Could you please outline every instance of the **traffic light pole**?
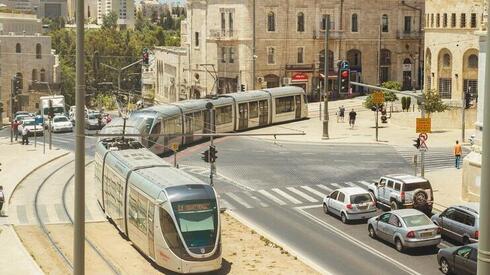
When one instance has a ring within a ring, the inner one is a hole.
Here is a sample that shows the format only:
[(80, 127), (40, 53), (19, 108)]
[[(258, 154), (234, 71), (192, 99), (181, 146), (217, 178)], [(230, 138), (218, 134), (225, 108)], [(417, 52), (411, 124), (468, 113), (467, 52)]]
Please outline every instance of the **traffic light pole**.
[(462, 133), (461, 142), (464, 143), (465, 141), (465, 119), (466, 101), (466, 94), (464, 90), (462, 93)]
[[(210, 185), (213, 186), (214, 186), (213, 178), (214, 170), (215, 167), (213, 157), (212, 159), (211, 148), (210, 151), (208, 155), (208, 160), (210, 164)], [(210, 112), (210, 119), (211, 133), (215, 133), (215, 122), (214, 111), (214, 107), (209, 110)], [(210, 137), (210, 148), (214, 146), (213, 139), (214, 139), (212, 134)]]
[(13, 128), (14, 119), (13, 114), (13, 101), (15, 86), (15, 81), (14, 76), (11, 80), (11, 85), (10, 104), (9, 108), (10, 118), (10, 129), (11, 143), (13, 143), (13, 135), (14, 137)]
[(376, 107), (376, 122), (375, 124), (376, 128), (375, 126), (376, 130), (376, 141), (378, 141), (379, 125), (378, 119), (379, 115), (379, 107)]
[(328, 101), (328, 46), (328, 40), (330, 23), (328, 19), (325, 25), (324, 42), (324, 111), (323, 130), (323, 134), (322, 139), (329, 139), (329, 133), (328, 129), (329, 125)]

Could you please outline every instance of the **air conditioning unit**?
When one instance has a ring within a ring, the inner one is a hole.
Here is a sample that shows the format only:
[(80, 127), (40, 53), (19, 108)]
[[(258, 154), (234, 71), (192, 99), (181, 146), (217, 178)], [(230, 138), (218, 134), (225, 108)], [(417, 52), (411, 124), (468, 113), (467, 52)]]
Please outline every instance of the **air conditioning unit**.
[(264, 78), (260, 76), (258, 78), (257, 76), (257, 81), (258, 83), (262, 83), (264, 80)]
[(291, 83), (291, 78), (285, 77), (283, 79), (283, 85), (290, 85)]

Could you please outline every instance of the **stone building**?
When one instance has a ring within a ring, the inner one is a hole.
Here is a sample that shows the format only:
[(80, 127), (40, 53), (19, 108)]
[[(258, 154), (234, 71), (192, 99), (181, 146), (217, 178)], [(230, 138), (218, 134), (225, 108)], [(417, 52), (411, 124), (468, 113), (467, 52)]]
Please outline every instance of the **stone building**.
[[(333, 89), (336, 76), (336, 62), (343, 59), (349, 60), (352, 68), (351, 79), (376, 84), (389, 80), (401, 81), (405, 89), (418, 88), (421, 84), (423, 41), (423, 36), (421, 32), (424, 2), (420, 0), (401, 1), (387, 0), (365, 0), (361, 6), (357, 1), (333, 0), (320, 1), (306, 0), (271, 0), (257, 1), (254, 9), (252, 0), (244, 0), (231, 2), (220, 0), (201, 1), (197, 0), (188, 0), (187, 5), (187, 21), (182, 24), (182, 46), (189, 48), (191, 64), (190, 68), (192, 76), (199, 77), (200, 84), (191, 86), (191, 96), (232, 92), (237, 91), (241, 84), (245, 85), (247, 90), (264, 87), (274, 87), (284, 85), (296, 85), (304, 88), (310, 99), (319, 99), (324, 70), (324, 31), (329, 20), (328, 52), (329, 56), (329, 90)], [(218, 85), (213, 82), (217, 75)], [(354, 87), (353, 92), (359, 91)]]
[(7, 34), (12, 33), (32, 35), (33, 34), (42, 32), (42, 26), (41, 19), (38, 19), (35, 14), (22, 14), (4, 13), (0, 13), (0, 34)]
[(455, 105), (461, 105), (463, 92), (469, 92), (475, 96), (478, 95), (479, 37), (475, 32), (481, 29), (483, 14), (483, 0), (467, 0), (463, 1), (451, 0), (426, 0), (425, 13), (425, 88), (438, 90), (442, 98), (452, 101)]
[(155, 59), (154, 63), (155, 71), (155, 84), (154, 88), (155, 90), (154, 99), (155, 103), (165, 103), (174, 102), (190, 98), (188, 94), (188, 85), (190, 77), (188, 69), (188, 57), (186, 48), (178, 47), (156, 47), (154, 50)]
[(135, 8), (133, 0), (97, 0), (97, 24), (101, 25), (103, 21), (103, 17), (108, 14), (112, 12), (116, 14), (118, 18), (117, 23), (120, 27), (127, 28), (133, 28), (135, 23)]

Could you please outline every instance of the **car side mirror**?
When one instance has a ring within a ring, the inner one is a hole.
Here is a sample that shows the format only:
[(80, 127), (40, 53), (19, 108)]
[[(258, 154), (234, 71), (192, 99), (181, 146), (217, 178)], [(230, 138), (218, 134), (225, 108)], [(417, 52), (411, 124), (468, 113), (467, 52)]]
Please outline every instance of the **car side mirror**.
[(330, 195), (325, 196), (328, 198), (330, 198)]

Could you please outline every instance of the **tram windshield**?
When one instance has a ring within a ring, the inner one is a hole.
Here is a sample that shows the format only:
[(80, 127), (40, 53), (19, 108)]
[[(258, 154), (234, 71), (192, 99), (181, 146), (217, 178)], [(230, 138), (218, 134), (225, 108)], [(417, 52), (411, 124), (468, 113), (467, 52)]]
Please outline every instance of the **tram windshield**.
[(186, 244), (190, 248), (208, 246), (212, 246), (216, 242), (218, 213), (217, 209), (216, 200), (212, 199), (212, 200), (187, 201), (181, 202), (176, 202), (172, 204), (178, 225)]

